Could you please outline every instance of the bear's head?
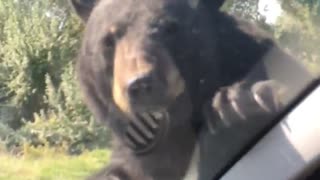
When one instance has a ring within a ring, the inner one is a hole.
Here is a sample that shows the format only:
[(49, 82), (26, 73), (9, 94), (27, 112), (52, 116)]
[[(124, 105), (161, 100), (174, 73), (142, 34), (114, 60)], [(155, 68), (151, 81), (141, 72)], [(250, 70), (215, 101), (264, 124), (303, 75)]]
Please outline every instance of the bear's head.
[(198, 10), (199, 3), (195, 0), (191, 1), (183, 0), (102, 0), (98, 1), (71, 0), (73, 7), (86, 25), (82, 46), (77, 63), (77, 73), (88, 107), (98, 119), (108, 122), (112, 130), (120, 135), (126, 133), (125, 127), (135, 119), (142, 119), (140, 123), (136, 124), (130, 134), (131, 141), (135, 141), (134, 145), (143, 144), (153, 139), (156, 134), (141, 133), (140, 131), (147, 131), (146, 128), (163, 129), (169, 121), (171, 127), (186, 125), (194, 112), (198, 111), (203, 100), (209, 97), (209, 90), (216, 86), (215, 77), (218, 73), (213, 69), (217, 67), (214, 60), (216, 58), (214, 24), (211, 20), (208, 12)]

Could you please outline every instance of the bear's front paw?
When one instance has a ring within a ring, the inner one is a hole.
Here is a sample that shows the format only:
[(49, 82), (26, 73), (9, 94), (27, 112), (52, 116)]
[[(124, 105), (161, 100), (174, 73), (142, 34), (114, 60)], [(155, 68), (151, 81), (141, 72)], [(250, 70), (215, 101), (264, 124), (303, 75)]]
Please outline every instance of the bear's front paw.
[(271, 118), (277, 114), (282, 108), (281, 98), (286, 91), (284, 86), (273, 80), (267, 80), (265, 81), (260, 81), (256, 83), (251, 86), (244, 82), (238, 83), (229, 87), (224, 87), (219, 90), (215, 95), (210, 104), (209, 108), (206, 108), (205, 112), (205, 116), (209, 126), (209, 128), (213, 133), (219, 128), (224, 127), (228, 127), (235, 123), (244, 122), (257, 119), (258, 120), (269, 118)]

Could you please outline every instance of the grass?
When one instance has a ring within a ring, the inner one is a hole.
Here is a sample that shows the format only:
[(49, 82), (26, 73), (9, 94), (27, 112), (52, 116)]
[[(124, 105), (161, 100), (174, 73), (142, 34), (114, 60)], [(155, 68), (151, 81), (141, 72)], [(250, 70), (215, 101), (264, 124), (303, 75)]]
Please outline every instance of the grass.
[(88, 152), (85, 152), (78, 156), (71, 156), (48, 149), (34, 149), (30, 150), (22, 156), (16, 156), (5, 153), (0, 151), (0, 180), (80, 180), (97, 171), (104, 166), (108, 161), (111, 152), (104, 150), (96, 150)]

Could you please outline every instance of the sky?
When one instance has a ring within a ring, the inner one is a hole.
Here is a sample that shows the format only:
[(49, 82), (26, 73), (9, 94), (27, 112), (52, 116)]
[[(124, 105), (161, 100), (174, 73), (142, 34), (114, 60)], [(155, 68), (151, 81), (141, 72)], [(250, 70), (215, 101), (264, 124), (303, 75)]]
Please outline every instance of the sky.
[(281, 6), (278, 0), (259, 0), (258, 9), (259, 12), (266, 17), (266, 22), (272, 24), (274, 24), (279, 16), (281, 15), (282, 11)]

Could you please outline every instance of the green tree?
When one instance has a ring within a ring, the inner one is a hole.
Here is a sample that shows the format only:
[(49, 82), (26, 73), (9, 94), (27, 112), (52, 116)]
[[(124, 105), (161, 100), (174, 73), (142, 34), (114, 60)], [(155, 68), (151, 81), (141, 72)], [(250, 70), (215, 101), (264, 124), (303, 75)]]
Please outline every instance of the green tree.
[(308, 8), (313, 9), (316, 11), (317, 15), (319, 15), (320, 13), (320, 0), (290, 0), (286, 1), (282, 1), (282, 4), (284, 8), (292, 11), (293, 10), (297, 10), (297, 7), (298, 9), (300, 5), (307, 5)]
[(0, 26), (1, 39), (0, 43), (1, 47), (0, 54), (1, 59), (0, 74), (1, 89), (3, 95), (11, 95), (7, 102), (12, 104), (20, 110), (20, 117), (28, 119), (32, 119), (33, 113), (38, 111), (46, 105), (43, 100), (46, 86), (45, 81), (45, 76), (50, 76), (55, 87), (58, 87), (61, 81), (61, 75), (63, 72), (65, 65), (72, 61), (78, 45), (79, 33), (81, 30), (79, 22), (68, 13), (63, 13), (67, 11), (57, 12), (58, 7), (52, 2), (41, 0), (35, 1), (20, 1), (4, 0), (0, 2), (0, 15), (1, 19)]
[[(32, 145), (50, 144), (54, 146), (68, 143), (71, 152), (78, 151), (83, 147), (85, 148), (92, 147), (99, 145), (106, 145), (109, 137), (104, 126), (100, 126), (94, 121), (92, 116), (82, 101), (78, 86), (76, 82), (74, 70), (74, 64), (77, 50), (79, 47), (80, 37), (83, 27), (79, 19), (72, 13), (67, 5), (66, 1), (58, 0), (1, 0), (0, 6), (0, 105), (9, 105), (15, 108), (16, 112), (16, 120), (10, 126), (18, 130), (14, 133), (0, 133), (0, 139), (8, 139), (8, 145), (22, 145), (24, 142)], [(6, 134), (6, 137), (1, 137), (1, 135)]]
[(319, 19), (320, 15), (319, 10), (320, 4), (320, 0), (279, 0), (284, 11), (275, 24), (266, 24), (264, 18), (258, 13), (258, 0), (243, 0), (239, 1), (233, 0), (226, 0), (226, 1), (222, 9), (229, 13), (250, 21), (256, 24), (273, 35), (276, 41), (278, 41), (281, 46), (300, 60), (315, 74), (320, 74), (320, 52), (318, 49), (318, 45), (320, 42), (319, 36), (320, 30), (320, 23)]
[(223, 6), (222, 9), (227, 12), (247, 20), (252, 21), (262, 21), (264, 20), (263, 17), (258, 11), (258, 6), (259, 0), (226, 0), (226, 1)]
[(277, 23), (274, 27), (274, 35), (281, 45), (283, 47), (309, 67), (312, 72), (316, 74), (316, 75), (320, 73), (320, 52), (318, 46), (320, 39), (319, 34), (320, 32), (318, 6), (315, 5), (311, 7), (309, 3), (304, 3), (308, 1), (292, 0), (282, 1), (282, 5), (284, 8), (284, 12)]

